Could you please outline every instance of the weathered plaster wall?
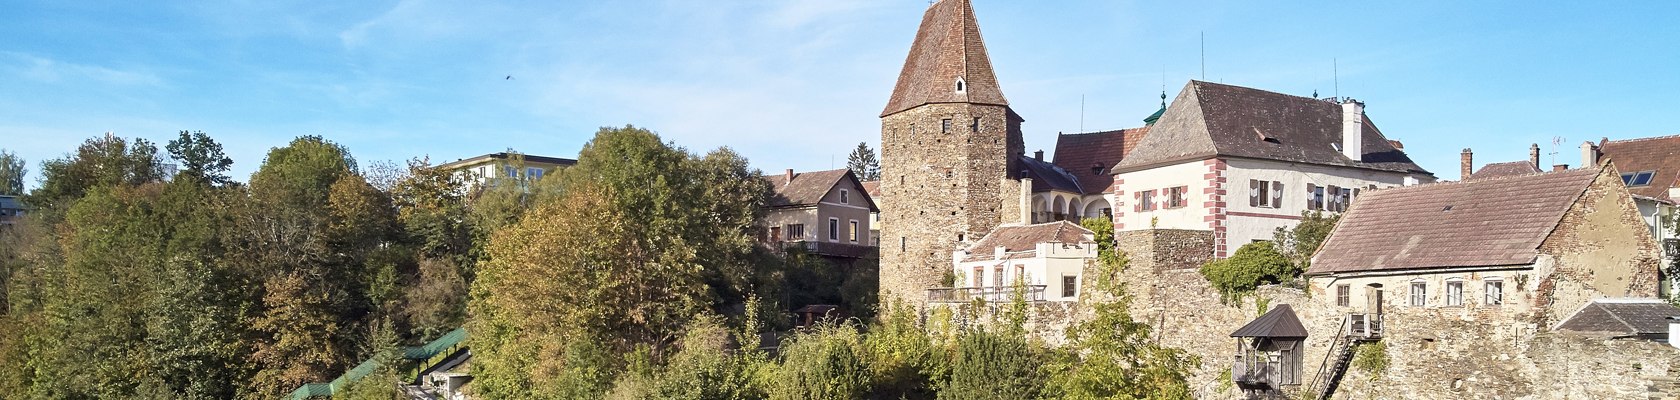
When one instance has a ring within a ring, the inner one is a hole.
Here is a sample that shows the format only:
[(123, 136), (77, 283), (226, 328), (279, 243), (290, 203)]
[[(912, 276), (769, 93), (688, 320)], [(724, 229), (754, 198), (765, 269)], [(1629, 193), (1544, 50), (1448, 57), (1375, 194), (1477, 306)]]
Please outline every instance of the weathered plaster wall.
[[(1600, 174), (1564, 216), (1558, 226), (1540, 247), (1540, 253), (1556, 257), (1559, 278), (1575, 281), (1612, 297), (1654, 297), (1656, 293), (1658, 263), (1661, 259), (1659, 247), (1620, 180), (1619, 175), (1612, 167)], [(1570, 312), (1568, 304), (1559, 303), (1555, 311)], [(1552, 321), (1559, 320), (1554, 313)]]

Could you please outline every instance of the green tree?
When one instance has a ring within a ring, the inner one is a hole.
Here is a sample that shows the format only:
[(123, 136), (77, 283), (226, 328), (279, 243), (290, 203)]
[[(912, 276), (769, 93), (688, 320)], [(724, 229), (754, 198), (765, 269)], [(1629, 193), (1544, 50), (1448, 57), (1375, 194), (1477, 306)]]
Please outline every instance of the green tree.
[(0, 195), (20, 195), (24, 193), (24, 178), (28, 172), (23, 159), (8, 151), (0, 148)]
[(880, 171), (880, 166), (875, 151), (867, 145), (867, 142), (860, 142), (858, 146), (848, 155), (848, 168), (859, 180), (866, 181), (874, 181), (879, 179)]
[(1041, 372), (1044, 359), (1041, 349), (1031, 344), (1023, 336), (995, 333), (982, 329), (965, 332), (958, 340), (954, 358), (951, 363), (950, 381), (938, 393), (938, 399), (1035, 399), (1041, 397), (1044, 384), (1044, 376)]
[(1340, 218), (1340, 214), (1333, 214), (1327, 215), (1320, 211), (1303, 211), (1302, 220), (1291, 229), (1277, 228), (1274, 232), (1274, 241), (1276, 250), (1303, 271), (1309, 268), (1311, 258), (1334, 229)]
[(871, 391), (871, 377), (861, 351), (862, 337), (856, 327), (848, 324), (825, 324), (795, 336), (785, 343), (782, 349), (782, 363), (771, 375), (768, 391), (768, 399), (779, 400), (807, 399), (820, 400), (860, 399)]
[(1067, 332), (1068, 345), (1054, 353), (1057, 359), (1047, 369), (1051, 379), (1050, 397), (1069, 399), (1142, 398), (1176, 399), (1190, 397), (1187, 379), (1190, 369), (1200, 361), (1180, 349), (1162, 346), (1151, 339), (1151, 328), (1130, 315), (1131, 296), (1121, 275), (1128, 263), (1127, 255), (1113, 247), (1113, 225), (1106, 219), (1086, 219), (1081, 224), (1096, 233), (1099, 245), (1099, 258), (1085, 274), (1090, 289), (1081, 291), (1082, 302), (1092, 306), (1092, 317), (1069, 328)]
[(39, 213), (47, 215), (46, 224), (56, 224), (74, 201), (80, 198), (93, 188), (114, 186), (120, 184), (135, 185), (162, 180), (162, 171), (155, 146), (143, 139), (126, 140), (108, 133), (102, 137), (90, 138), (77, 148), (76, 152), (64, 158), (51, 160), (42, 163), (42, 184), (29, 194), (26, 200)]
[(233, 163), (232, 159), (226, 156), (221, 145), (201, 131), (190, 132), (181, 130), (178, 138), (169, 142), (165, 148), (179, 165), (177, 177), (183, 176), (193, 179), (199, 179), (216, 186), (226, 185), (233, 180), (225, 174)]
[(1262, 241), (1243, 245), (1229, 258), (1209, 261), (1199, 268), (1201, 273), (1221, 294), (1223, 302), (1235, 302), (1245, 294), (1253, 291), (1261, 285), (1287, 282), (1300, 276), (1302, 269), (1277, 251), (1272, 242)]

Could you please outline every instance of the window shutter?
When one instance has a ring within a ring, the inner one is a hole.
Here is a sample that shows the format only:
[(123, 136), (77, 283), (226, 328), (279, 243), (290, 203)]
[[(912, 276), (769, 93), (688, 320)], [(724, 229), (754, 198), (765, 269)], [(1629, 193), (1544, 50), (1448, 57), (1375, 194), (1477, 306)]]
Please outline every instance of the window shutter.
[(1142, 212), (1141, 193), (1143, 192), (1134, 192), (1134, 212)]
[(1314, 209), (1314, 196), (1316, 188), (1316, 184), (1309, 183), (1306, 188), (1306, 199), (1307, 209), (1310, 210)]
[(1272, 207), (1277, 208), (1281, 208), (1284, 190), (1284, 186), (1282, 182), (1274, 181), (1272, 183)]
[(1250, 201), (1250, 207), (1259, 207), (1259, 181), (1250, 179)]

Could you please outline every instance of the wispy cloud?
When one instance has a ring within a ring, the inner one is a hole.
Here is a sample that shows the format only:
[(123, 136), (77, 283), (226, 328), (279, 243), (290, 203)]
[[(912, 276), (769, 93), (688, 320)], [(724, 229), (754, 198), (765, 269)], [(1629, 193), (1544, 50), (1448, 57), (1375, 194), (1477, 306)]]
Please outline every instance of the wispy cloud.
[(103, 66), (67, 62), (28, 54), (13, 52), (0, 52), (0, 68), (10, 69), (15, 76), (44, 83), (83, 82), (88, 81), (105, 84), (129, 86), (165, 86), (165, 80), (150, 72), (142, 70), (126, 70)]

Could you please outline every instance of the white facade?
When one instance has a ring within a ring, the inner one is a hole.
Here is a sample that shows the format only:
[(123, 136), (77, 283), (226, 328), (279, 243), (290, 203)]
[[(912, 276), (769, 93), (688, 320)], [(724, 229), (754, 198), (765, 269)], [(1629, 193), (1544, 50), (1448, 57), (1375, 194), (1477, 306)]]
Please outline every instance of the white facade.
[[(1359, 191), (1408, 185), (1408, 177), (1415, 182), (1420, 178), (1402, 173), (1355, 168), (1335, 167), (1268, 160), (1230, 159), (1227, 163), (1227, 185), (1226, 232), (1231, 251), (1244, 244), (1261, 240), (1271, 240), (1277, 228), (1291, 228), (1300, 220), (1303, 213), (1310, 211), (1318, 190), (1309, 195), (1308, 187), (1323, 189), (1322, 206), (1316, 208), (1320, 211), (1332, 212), (1345, 211), (1345, 207), (1335, 208), (1335, 198), (1328, 192), (1330, 187)], [(1264, 182), (1274, 193), (1261, 205), (1250, 205), (1250, 181)], [(1351, 202), (1356, 194), (1348, 193), (1343, 196)], [(1282, 183), (1282, 191), (1276, 189), (1276, 183)]]
[[(1144, 230), (1154, 228), (1165, 229), (1211, 230), (1208, 216), (1213, 215), (1213, 205), (1207, 203), (1212, 200), (1209, 182), (1205, 177), (1209, 170), (1202, 160), (1197, 160), (1116, 175), (1116, 189), (1107, 194), (1109, 203), (1115, 205), (1116, 231)], [(1173, 187), (1185, 187), (1185, 207), (1171, 207), (1170, 197), (1160, 194)], [(1157, 191), (1153, 199), (1154, 207), (1140, 207), (1138, 192)]]
[(960, 250), (953, 253), (953, 272), (956, 277), (955, 286), (959, 288), (981, 288), (1008, 296), (1012, 294), (1017, 281), (1026, 286), (1043, 286), (1043, 301), (1077, 301), (1084, 266), (1088, 260), (1094, 260), (1097, 255), (1096, 243), (1038, 243), (1033, 251), (1007, 253), (1000, 247), (987, 257), (973, 261), (962, 261), (970, 257), (970, 253)]

